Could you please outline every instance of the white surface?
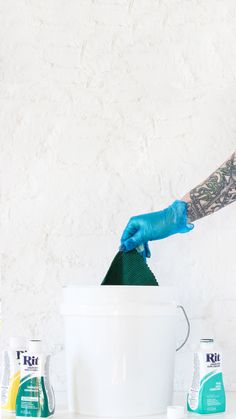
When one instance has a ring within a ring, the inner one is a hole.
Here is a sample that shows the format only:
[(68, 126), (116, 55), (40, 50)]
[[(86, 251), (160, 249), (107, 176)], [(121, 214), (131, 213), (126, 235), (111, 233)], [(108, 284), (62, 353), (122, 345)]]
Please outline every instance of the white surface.
[[(234, 393), (228, 393), (227, 396), (227, 403), (228, 405), (226, 413), (222, 414), (210, 415), (201, 415), (189, 413), (185, 412), (185, 417), (188, 418), (188, 417), (192, 419), (195, 418), (195, 419), (199, 418), (200, 419), (204, 417), (208, 417), (210, 419), (235, 419), (236, 417), (236, 394)], [(57, 412), (54, 417), (56, 419), (61, 419), (59, 418), (68, 419), (85, 419), (89, 417), (87, 416), (80, 416), (75, 414), (71, 414), (66, 411), (67, 410), (63, 410)], [(181, 393), (177, 393), (174, 398), (175, 402), (181, 403), (185, 404), (186, 395), (185, 395)], [(160, 414), (160, 415), (151, 416), (152, 419), (166, 419), (168, 415), (164, 414)], [(139, 416), (139, 419), (146, 419), (150, 418), (150, 416)], [(89, 418), (92, 419), (92, 417)], [(127, 419), (129, 419), (128, 416)], [(124, 419), (126, 418), (121, 418)]]
[[(0, 11), (1, 66), (0, 83), (1, 232), (2, 273), (1, 292), (3, 299), (3, 334), (0, 344), (4, 348), (10, 335), (26, 334), (30, 338), (41, 338), (51, 346), (63, 342), (62, 320), (59, 313), (62, 285), (70, 282), (100, 284), (118, 247), (121, 232), (129, 217), (135, 214), (161, 209), (196, 185), (235, 150), (236, 116), (236, 48), (235, 0), (216, 1), (212, 0), (108, 0), (53, 0), (43, 1), (9, 0), (1, 2)], [(224, 355), (225, 382), (228, 389), (236, 389), (236, 321), (235, 204), (210, 217), (198, 222), (193, 232), (151, 244), (152, 258), (150, 263), (161, 285), (178, 285), (180, 298), (191, 318), (192, 330), (190, 343), (176, 358), (176, 389), (187, 389), (191, 381), (192, 351), (200, 338), (214, 335), (220, 342)], [(63, 353), (53, 358), (52, 372), (57, 395), (65, 391), (66, 385)], [(181, 320), (181, 338), (185, 325)]]
[(167, 407), (167, 418), (170, 419), (182, 419), (184, 417), (185, 411), (185, 407), (180, 405), (172, 405)]
[(178, 313), (177, 305), (173, 303), (174, 297), (174, 291), (170, 288), (150, 286), (124, 287), (119, 286), (77, 287), (72, 286), (64, 290), (64, 301), (62, 309), (65, 317), (66, 354), (68, 375), (67, 379), (69, 402), (69, 410), (79, 412), (84, 415), (101, 416), (124, 416), (151, 415), (165, 411), (172, 399), (175, 355), (177, 346), (176, 339), (176, 325)]

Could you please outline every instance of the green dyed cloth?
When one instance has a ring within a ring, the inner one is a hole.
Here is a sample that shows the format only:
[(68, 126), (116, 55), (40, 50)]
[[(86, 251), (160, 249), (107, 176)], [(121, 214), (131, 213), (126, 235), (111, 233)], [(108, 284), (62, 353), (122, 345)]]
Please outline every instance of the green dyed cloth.
[(113, 260), (109, 269), (101, 285), (123, 285), (158, 286), (158, 283), (155, 277), (141, 255), (135, 250), (127, 252), (118, 252)]

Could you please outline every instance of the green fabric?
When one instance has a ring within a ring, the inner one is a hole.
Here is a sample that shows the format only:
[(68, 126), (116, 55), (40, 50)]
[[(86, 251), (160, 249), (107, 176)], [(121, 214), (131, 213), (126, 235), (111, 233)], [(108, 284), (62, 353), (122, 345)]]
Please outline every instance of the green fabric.
[(118, 252), (113, 260), (109, 269), (101, 285), (142, 285), (157, 286), (158, 283), (155, 277), (141, 255), (135, 250), (127, 252)]

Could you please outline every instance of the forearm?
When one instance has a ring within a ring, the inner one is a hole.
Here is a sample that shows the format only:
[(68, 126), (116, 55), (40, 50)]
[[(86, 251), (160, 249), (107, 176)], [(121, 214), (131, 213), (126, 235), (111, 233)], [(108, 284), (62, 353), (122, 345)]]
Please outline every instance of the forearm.
[(234, 152), (232, 156), (225, 162), (212, 174), (202, 183), (193, 189), (181, 199), (186, 202), (188, 206), (188, 221), (189, 223), (215, 212), (236, 200), (236, 152)]

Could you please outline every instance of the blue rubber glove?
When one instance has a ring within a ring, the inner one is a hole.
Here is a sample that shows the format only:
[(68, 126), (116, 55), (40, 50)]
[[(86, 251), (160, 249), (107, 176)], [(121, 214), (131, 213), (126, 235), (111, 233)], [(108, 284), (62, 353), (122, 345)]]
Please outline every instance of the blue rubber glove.
[(163, 239), (171, 235), (178, 233), (186, 233), (193, 229), (194, 225), (187, 223), (187, 205), (185, 202), (176, 200), (174, 203), (164, 210), (147, 214), (136, 216), (131, 218), (126, 227), (121, 238), (121, 243), (120, 250), (125, 251), (129, 251), (141, 245), (144, 246), (146, 257), (150, 257), (150, 251), (148, 245), (148, 241)]

